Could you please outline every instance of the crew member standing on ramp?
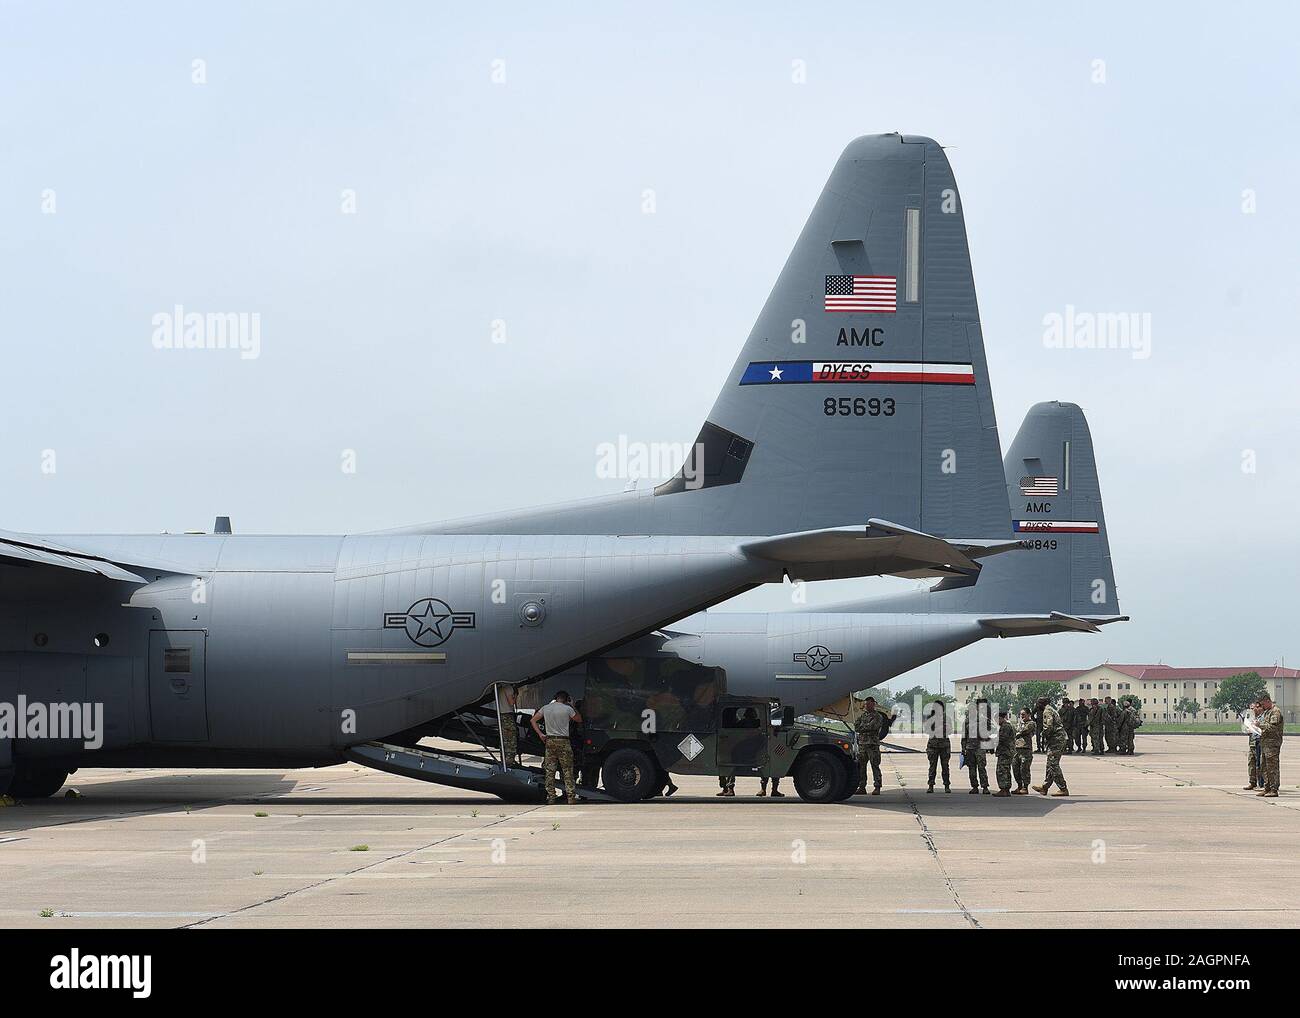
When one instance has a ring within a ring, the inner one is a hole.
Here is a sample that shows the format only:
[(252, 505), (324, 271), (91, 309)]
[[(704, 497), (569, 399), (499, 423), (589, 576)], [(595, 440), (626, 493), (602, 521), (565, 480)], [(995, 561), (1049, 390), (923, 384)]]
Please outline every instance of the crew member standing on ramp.
[[(535, 712), (530, 724), (545, 746), (543, 766), (544, 770), (544, 786), (547, 804), (551, 805), (556, 803), (555, 775), (557, 767), (561, 770), (568, 805), (576, 804), (576, 787), (572, 748), (569, 737), (570, 721), (582, 722), (581, 716), (570, 704), (569, 694), (562, 690), (557, 692), (553, 700)], [(545, 726), (545, 732), (539, 725), (539, 717)]]

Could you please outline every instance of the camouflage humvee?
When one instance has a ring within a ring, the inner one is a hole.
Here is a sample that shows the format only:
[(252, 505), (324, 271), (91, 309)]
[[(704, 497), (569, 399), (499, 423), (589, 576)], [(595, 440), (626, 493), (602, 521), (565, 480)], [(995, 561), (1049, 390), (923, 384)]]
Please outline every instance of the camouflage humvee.
[[(652, 798), (665, 790), (669, 774), (723, 775), (784, 778), (792, 775), (797, 793), (807, 802), (834, 802), (851, 796), (858, 785), (856, 749), (853, 739), (795, 722), (793, 711), (767, 699), (728, 695), (723, 670), (666, 657), (605, 657), (589, 661), (581, 684), (571, 674), (565, 678), (585, 722), (575, 733), (575, 758), (586, 784), (592, 788), (598, 773), (606, 792), (625, 802)], [(531, 731), (525, 732), (524, 751), (541, 752)]]

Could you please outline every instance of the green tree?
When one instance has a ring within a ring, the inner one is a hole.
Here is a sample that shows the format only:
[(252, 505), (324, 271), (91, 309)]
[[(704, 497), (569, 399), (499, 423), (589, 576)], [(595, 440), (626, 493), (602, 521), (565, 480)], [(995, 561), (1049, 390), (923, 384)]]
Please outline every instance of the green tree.
[(991, 704), (996, 705), (997, 709), (1005, 709), (1010, 711), (1016, 700), (1016, 692), (1008, 685), (995, 685), (988, 687), (987, 691), (978, 694)]
[(1218, 711), (1229, 711), (1236, 715), (1241, 713), (1267, 691), (1266, 683), (1258, 673), (1253, 671), (1232, 676), (1222, 681), (1210, 704), (1211, 708)]
[(1121, 708), (1125, 708), (1131, 704), (1137, 710), (1141, 712), (1143, 705), (1140, 697), (1131, 693), (1120, 695), (1117, 702)]
[(1199, 713), (1201, 709), (1200, 704), (1194, 699), (1184, 696), (1177, 700), (1173, 706), (1175, 712), (1185, 715), (1190, 714), (1195, 715)]
[(1064, 696), (1066, 691), (1063, 685), (1058, 682), (1029, 681), (1019, 684), (1014, 705), (1014, 710), (1028, 709), (1032, 712), (1038, 699), (1046, 696), (1051, 704), (1057, 705)]
[(895, 697), (895, 702), (900, 703), (906, 703), (910, 708), (917, 696), (923, 699), (930, 693), (924, 686), (917, 685), (905, 690), (898, 692)]
[(879, 706), (885, 708), (890, 708), (898, 701), (889, 689), (883, 686), (876, 686), (854, 694), (855, 699), (860, 702), (870, 696), (874, 698)]

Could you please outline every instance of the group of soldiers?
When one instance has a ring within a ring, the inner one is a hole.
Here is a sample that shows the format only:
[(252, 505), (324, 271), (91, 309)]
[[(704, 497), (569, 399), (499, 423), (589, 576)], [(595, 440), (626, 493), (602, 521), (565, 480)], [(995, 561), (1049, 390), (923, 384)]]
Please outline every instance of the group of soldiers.
[[(970, 794), (990, 794), (1001, 797), (1029, 793), (1031, 788), (1043, 795), (1066, 796), (1070, 794), (1060, 763), (1062, 755), (1087, 751), (1090, 740), (1093, 754), (1113, 753), (1130, 754), (1134, 752), (1134, 731), (1143, 723), (1133, 703), (1121, 707), (1111, 698), (1074, 701), (1066, 697), (1058, 709), (1046, 697), (1039, 697), (1032, 711), (1025, 707), (1014, 718), (1010, 710), (1000, 709), (994, 726), (988, 701), (980, 697), (966, 712), (961, 725), (962, 764), (969, 772)], [(879, 711), (874, 697), (868, 697), (855, 724), (861, 779), (857, 792), (865, 794), (868, 768), (874, 783), (871, 795), (881, 793), (880, 742), (892, 718)], [(924, 719), (928, 765), (927, 793), (933, 793), (939, 771), (945, 792), (951, 793), (950, 763), (952, 726), (944, 703), (931, 704)], [(1041, 785), (1032, 785), (1030, 774), (1035, 749), (1047, 757), (1044, 779)], [(990, 790), (986, 758), (991, 751), (995, 757), (996, 793)]]
[(1269, 696), (1264, 695), (1251, 705), (1248, 711), (1243, 717), (1243, 726), (1249, 734), (1249, 783), (1243, 790), (1258, 790), (1257, 795), (1261, 797), (1277, 797), (1280, 785), (1280, 757), (1284, 728), (1284, 718), (1281, 710), (1274, 704)]
[[(1131, 701), (1122, 707), (1111, 696), (1099, 701), (1096, 697), (1085, 701), (1081, 696), (1077, 702), (1066, 697), (1058, 711), (1067, 736), (1066, 754), (1089, 752), (1089, 742), (1093, 755), (1114, 754), (1132, 754), (1134, 750), (1134, 733), (1142, 723), (1139, 711)], [(1039, 749), (1043, 751), (1040, 724)]]

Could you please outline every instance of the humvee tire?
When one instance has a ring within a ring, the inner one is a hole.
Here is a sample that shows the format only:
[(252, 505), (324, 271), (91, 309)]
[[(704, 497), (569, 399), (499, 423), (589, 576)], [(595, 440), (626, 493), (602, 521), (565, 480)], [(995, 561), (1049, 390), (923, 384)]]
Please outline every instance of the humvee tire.
[(69, 775), (67, 770), (57, 769), (31, 768), (19, 766), (15, 771), (7, 793), (15, 799), (26, 799), (47, 798), (53, 795), (63, 786)]
[(639, 801), (650, 797), (659, 781), (659, 767), (647, 752), (637, 748), (625, 747), (614, 750), (605, 760), (601, 770), (602, 782), (607, 793), (624, 802)]
[(846, 779), (843, 790), (836, 801), (846, 801), (856, 794), (861, 774), (860, 766), (856, 763), (846, 763)]
[(802, 753), (793, 768), (793, 778), (796, 791), (802, 800), (812, 803), (827, 803), (839, 801), (849, 780), (848, 770), (836, 756), (828, 751), (813, 750)]

